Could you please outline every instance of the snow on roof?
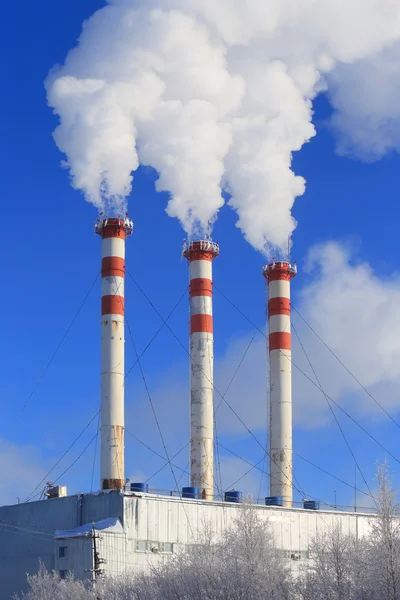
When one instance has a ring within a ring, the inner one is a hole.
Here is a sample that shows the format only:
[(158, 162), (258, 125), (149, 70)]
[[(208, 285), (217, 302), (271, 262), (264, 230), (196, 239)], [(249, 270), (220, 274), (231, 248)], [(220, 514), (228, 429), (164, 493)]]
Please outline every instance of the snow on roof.
[(94, 528), (96, 531), (100, 531), (106, 533), (119, 534), (123, 534), (124, 532), (122, 525), (119, 519), (114, 517), (110, 517), (94, 523), (89, 523), (73, 529), (64, 531), (62, 530), (56, 530), (55, 535), (55, 539), (75, 538), (82, 537), (88, 537)]

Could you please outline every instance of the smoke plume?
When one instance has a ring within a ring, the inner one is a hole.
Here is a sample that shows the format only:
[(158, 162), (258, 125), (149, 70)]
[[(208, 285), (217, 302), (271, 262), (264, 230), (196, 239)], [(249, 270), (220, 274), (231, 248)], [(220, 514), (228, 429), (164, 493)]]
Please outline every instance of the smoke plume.
[(123, 214), (137, 165), (151, 165), (158, 173), (157, 189), (170, 192), (167, 213), (179, 219), (189, 236), (209, 231), (223, 203), (222, 190), (229, 194), (229, 205), (238, 212), (238, 225), (247, 239), (257, 250), (284, 249), (296, 225), (291, 212), (296, 197), (303, 195), (306, 181), (291, 170), (292, 155), (316, 134), (312, 121), (312, 103), (317, 94), (326, 90), (335, 109), (332, 123), (337, 133), (339, 152), (374, 160), (400, 144), (398, 81), (395, 75), (400, 69), (400, 4), (395, 0), (108, 0), (107, 6), (96, 12), (84, 25), (77, 46), (70, 51), (63, 66), (55, 66), (46, 80), (48, 102), (61, 121), (53, 134), (58, 147), (66, 156), (73, 187), (82, 190), (87, 200), (108, 214)]

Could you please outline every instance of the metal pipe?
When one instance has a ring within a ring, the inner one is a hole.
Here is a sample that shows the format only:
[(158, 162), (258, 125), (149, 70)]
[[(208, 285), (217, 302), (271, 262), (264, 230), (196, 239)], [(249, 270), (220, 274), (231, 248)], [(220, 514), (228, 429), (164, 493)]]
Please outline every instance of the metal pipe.
[(263, 273), (268, 285), (269, 356), (270, 380), (269, 433), (270, 471), (270, 497), (282, 497), (283, 506), (291, 507), (293, 500), (292, 473), (292, 384), (291, 331), (290, 282), (297, 272), (297, 267), (287, 262), (274, 262), (263, 268)]
[(190, 479), (192, 488), (200, 488), (200, 495), (203, 499), (212, 500), (214, 495), (214, 472), (213, 455), (214, 433), (213, 380), (213, 328), (212, 305), (212, 262), (219, 254), (219, 245), (209, 240), (203, 240), (185, 244), (183, 254), (189, 260), (190, 280), (190, 355), (191, 359), (190, 370), (191, 422), (190, 461)]
[(100, 468), (101, 489), (124, 489), (125, 482), (124, 467), (124, 335), (124, 289), (125, 267), (125, 239), (133, 232), (133, 222), (129, 219), (109, 218), (96, 221), (95, 232), (102, 236), (102, 252), (101, 347), (101, 435)]

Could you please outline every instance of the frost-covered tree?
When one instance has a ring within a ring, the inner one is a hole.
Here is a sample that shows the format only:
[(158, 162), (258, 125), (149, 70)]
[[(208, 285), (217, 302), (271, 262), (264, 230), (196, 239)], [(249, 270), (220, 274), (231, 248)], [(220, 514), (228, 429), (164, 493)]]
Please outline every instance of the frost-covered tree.
[[(221, 571), (225, 577), (227, 589), (231, 592), (225, 598), (243, 598), (256, 599), (260, 598), (282, 599), (290, 597), (291, 584), (290, 573), (287, 565), (284, 561), (281, 552), (277, 550), (274, 537), (268, 520), (261, 520), (258, 511), (248, 504), (244, 504), (232, 527), (225, 532), (221, 546)], [(240, 594), (237, 590), (241, 590)]]
[(43, 565), (41, 565), (37, 574), (27, 576), (29, 588), (28, 592), (23, 594), (21, 600), (93, 600), (93, 595), (92, 590), (87, 587), (84, 583), (75, 579), (72, 574), (67, 576), (65, 579), (61, 579), (58, 573), (54, 572), (49, 573)]
[(400, 600), (400, 528), (399, 507), (396, 501), (396, 495), (392, 487), (388, 464), (386, 462), (378, 466), (377, 474), (378, 486), (378, 492), (376, 496), (376, 501), (379, 518), (371, 519), (371, 533), (367, 540), (368, 552), (368, 573), (370, 580), (370, 587), (376, 589), (375, 595), (371, 596), (374, 600)]
[(302, 600), (368, 600), (360, 593), (365, 585), (361, 577), (364, 567), (360, 558), (365, 555), (364, 544), (351, 535), (345, 535), (340, 525), (336, 525), (330, 530), (315, 537), (310, 546), (310, 562), (303, 570), (297, 582), (297, 589)]
[(302, 600), (400, 600), (400, 522), (398, 506), (389, 473), (388, 464), (378, 465), (377, 473), (378, 491), (375, 497), (377, 516), (370, 519), (370, 533), (367, 537), (360, 539), (344, 533), (339, 525), (316, 537), (310, 545), (310, 562), (303, 571), (296, 584), (299, 595)]

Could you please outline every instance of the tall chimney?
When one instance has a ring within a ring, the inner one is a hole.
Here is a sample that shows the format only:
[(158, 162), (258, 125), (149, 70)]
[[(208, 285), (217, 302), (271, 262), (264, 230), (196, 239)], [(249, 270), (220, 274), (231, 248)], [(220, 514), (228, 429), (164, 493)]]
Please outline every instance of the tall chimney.
[(214, 484), (213, 445), (214, 441), (213, 374), (213, 328), (212, 305), (212, 262), (219, 254), (219, 245), (209, 240), (204, 240), (185, 244), (183, 254), (189, 260), (190, 276), (190, 319), (191, 395), (191, 420), (190, 465), (191, 487), (200, 488), (200, 497), (207, 500), (213, 500)]
[(101, 489), (124, 489), (125, 482), (124, 467), (124, 315), (125, 241), (126, 237), (133, 232), (133, 222), (129, 219), (110, 218), (97, 220), (94, 231), (102, 237), (102, 258), (101, 341), (101, 440), (100, 469)]
[(263, 273), (268, 285), (269, 348), (270, 384), (269, 428), (270, 476), (270, 495), (279, 505), (281, 497), (283, 506), (291, 507), (293, 500), (292, 475), (292, 379), (291, 346), (291, 323), (290, 284), (297, 271), (297, 267), (287, 262), (273, 262), (263, 268)]

